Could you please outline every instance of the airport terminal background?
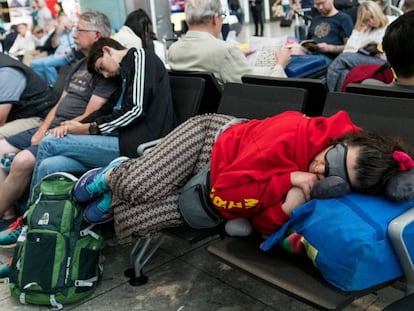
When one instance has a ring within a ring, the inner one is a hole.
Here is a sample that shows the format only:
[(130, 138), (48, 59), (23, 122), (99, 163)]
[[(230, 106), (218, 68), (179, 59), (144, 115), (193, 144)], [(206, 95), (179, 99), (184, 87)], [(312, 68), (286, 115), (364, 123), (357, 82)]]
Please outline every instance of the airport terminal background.
[[(116, 244), (114, 237), (109, 237), (104, 252), (106, 258), (105, 269), (102, 282), (92, 296), (78, 304), (65, 307), (65, 310), (85, 311), (90, 310), (110, 311), (114, 310), (177, 311), (208, 311), (212, 310), (223, 311), (268, 311), (301, 310), (310, 311), (315, 309), (298, 301), (227, 265), (212, 257), (206, 250), (207, 246), (216, 241), (216, 237), (191, 245), (173, 237), (167, 237), (167, 241), (151, 260), (145, 270), (150, 281), (145, 285), (138, 287), (129, 286), (128, 279), (124, 277), (124, 269), (128, 267), (130, 246), (120, 246)], [(89, 8), (103, 12), (109, 16), (114, 30), (119, 29), (128, 13), (137, 8), (142, 8), (149, 13), (155, 25), (158, 38), (163, 39), (172, 37), (171, 22), (177, 23), (176, 29), (179, 29), (182, 13), (178, 1), (153, 0), (62, 0), (62, 4), (67, 14), (74, 17), (81, 12)], [(376, 311), (381, 310), (390, 303), (404, 296), (404, 284), (398, 283), (358, 299), (348, 306), (344, 311)], [(0, 0), (1, 7), (0, 16), (7, 27), (20, 22), (30, 22), (30, 0)], [(293, 34), (294, 27), (281, 28), (278, 20), (274, 21), (271, 15), (271, 5), (275, 0), (266, 0), (264, 12), (266, 22), (264, 30), (264, 37), (276, 37)], [(7, 284), (0, 284), (0, 310), (37, 311), (49, 310), (49, 307), (33, 306), (23, 306), (15, 299), (11, 297)], [(254, 32), (248, 10), (248, 0), (239, 0), (245, 13), (243, 26), (238, 37), (238, 42), (247, 42)], [(13, 253), (13, 248), (0, 252), (0, 263), (6, 262)], [(48, 7), (53, 7), (55, 0), (47, 0)]]
[[(88, 9), (98, 10), (105, 13), (109, 18), (115, 32), (122, 26), (126, 16), (128, 13), (138, 8), (142, 8), (150, 15), (152, 20), (155, 25), (155, 31), (159, 40), (173, 38), (171, 23), (173, 23), (175, 32), (180, 32), (182, 27), (181, 23), (184, 19), (184, 0), (103, 0), (45, 0), (48, 7), (54, 14), (54, 6), (57, 1), (61, 2), (63, 8), (66, 14), (74, 19), (82, 12)], [(11, 24), (17, 24), (23, 22), (31, 25), (31, 0), (0, 0), (0, 18), (8, 31)], [(281, 16), (275, 16), (274, 11), (272, 14), (272, 6), (277, 0), (265, 0), (263, 14), (266, 22), (279, 20)], [(251, 21), (249, 9), (248, 0), (240, 0), (239, 3), (243, 12), (243, 23), (248, 25)], [(235, 23), (240, 22), (233, 13), (230, 19), (230, 23)], [(265, 34), (270, 36), (270, 33)]]

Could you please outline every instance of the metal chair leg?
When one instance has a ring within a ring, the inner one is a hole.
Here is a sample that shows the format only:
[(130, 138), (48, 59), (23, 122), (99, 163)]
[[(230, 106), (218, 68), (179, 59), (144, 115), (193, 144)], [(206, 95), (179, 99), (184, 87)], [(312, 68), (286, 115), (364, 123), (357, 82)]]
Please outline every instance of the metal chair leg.
[[(130, 278), (129, 283), (134, 286), (138, 286), (146, 284), (149, 278), (143, 274), (143, 268), (144, 266), (162, 244), (165, 238), (166, 237), (162, 234), (156, 237), (153, 236), (140, 238), (136, 241), (131, 250), (129, 255), (130, 261), (132, 268), (127, 269), (124, 273), (126, 277)], [(151, 245), (152, 241), (154, 243)]]

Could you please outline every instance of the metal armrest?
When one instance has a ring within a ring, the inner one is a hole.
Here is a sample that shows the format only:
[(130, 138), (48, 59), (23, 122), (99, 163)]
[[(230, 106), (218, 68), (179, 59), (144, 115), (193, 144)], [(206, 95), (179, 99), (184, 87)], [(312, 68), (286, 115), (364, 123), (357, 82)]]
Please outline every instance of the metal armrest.
[(399, 216), (392, 220), (388, 226), (388, 234), (390, 241), (404, 272), (406, 279), (406, 295), (414, 293), (414, 266), (406, 245), (403, 239), (403, 233), (405, 228), (410, 224), (414, 222), (414, 209), (413, 207)]
[(138, 156), (142, 156), (149, 152), (151, 149), (161, 141), (161, 137), (160, 139), (153, 140), (145, 143), (140, 144), (137, 148), (137, 152)]

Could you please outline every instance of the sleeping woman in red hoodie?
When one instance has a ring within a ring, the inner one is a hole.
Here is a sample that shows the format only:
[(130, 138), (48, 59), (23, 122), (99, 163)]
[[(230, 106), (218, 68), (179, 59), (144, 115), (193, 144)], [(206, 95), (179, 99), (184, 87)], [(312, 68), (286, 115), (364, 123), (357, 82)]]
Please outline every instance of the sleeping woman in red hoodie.
[[(399, 162), (393, 157), (394, 151), (401, 151), (408, 158), (406, 147), (396, 140), (363, 131), (351, 121), (347, 113), (341, 111), (330, 117), (308, 117), (298, 112), (289, 111), (263, 120), (243, 121), (227, 115), (210, 114), (194, 117), (183, 123), (169, 134), (149, 153), (139, 158), (113, 162), (101, 170), (92, 170), (82, 175), (74, 194), (83, 201), (90, 201), (85, 214), (86, 218), (93, 223), (108, 221), (114, 216), (116, 234), (121, 243), (130, 242), (133, 236), (144, 236), (166, 228), (184, 224), (178, 205), (179, 191), (187, 181), (209, 163), (211, 171), (211, 199), (214, 206), (225, 219), (248, 218), (255, 230), (266, 235), (271, 234), (287, 221), (292, 210), (310, 199), (311, 192), (317, 182), (327, 176), (338, 175), (355, 191), (371, 194), (379, 192), (390, 177), (398, 172)], [(112, 195), (112, 201), (107, 199)]]

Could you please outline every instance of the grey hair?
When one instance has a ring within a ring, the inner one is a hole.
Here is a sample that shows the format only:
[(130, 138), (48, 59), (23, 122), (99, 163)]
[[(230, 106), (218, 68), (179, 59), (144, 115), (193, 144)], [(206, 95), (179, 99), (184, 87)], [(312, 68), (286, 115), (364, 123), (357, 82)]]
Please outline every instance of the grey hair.
[(111, 33), (111, 25), (109, 20), (107, 16), (104, 14), (100, 12), (94, 11), (86, 11), (80, 15), (79, 19), (81, 19), (87, 23), (89, 27), (100, 32), (103, 38), (104, 37), (110, 37)]
[(220, 0), (185, 0), (185, 15), (186, 21), (189, 25), (193, 25), (204, 24), (208, 23), (213, 15), (222, 13), (222, 9)]

